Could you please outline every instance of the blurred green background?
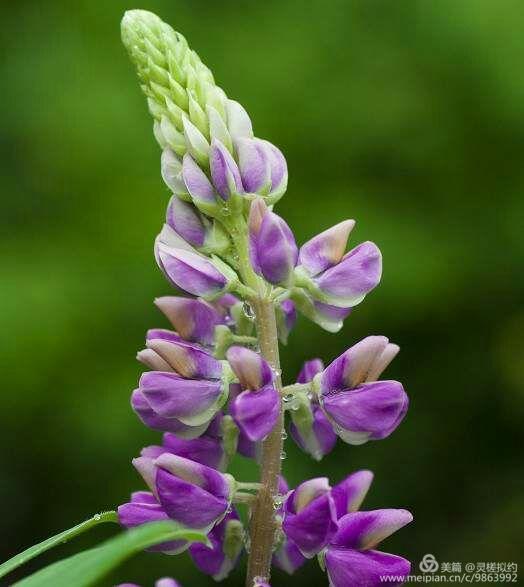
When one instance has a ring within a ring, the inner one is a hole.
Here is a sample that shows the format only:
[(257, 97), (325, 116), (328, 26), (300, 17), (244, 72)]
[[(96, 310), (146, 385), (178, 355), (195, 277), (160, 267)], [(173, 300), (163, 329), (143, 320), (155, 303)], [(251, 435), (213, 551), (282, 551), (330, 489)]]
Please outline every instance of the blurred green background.
[[(403, 347), (388, 376), (403, 381), (412, 401), (407, 419), (390, 439), (355, 448), (341, 444), (318, 465), (287, 442), (284, 469), (290, 482), (325, 474), (335, 481), (362, 466), (376, 471), (375, 483), (365, 504), (369, 507), (409, 507), (416, 522), (389, 540), (383, 549), (408, 556), (415, 564), (428, 552), (441, 561), (519, 561), (524, 513), (523, 442), (524, 260), (524, 15), (520, 1), (460, 0), (418, 1), (334, 0), (245, 2), (189, 0), (145, 1), (139, 6), (155, 11), (187, 37), (231, 97), (239, 100), (251, 114), (257, 134), (279, 145), (289, 161), (289, 192), (277, 207), (301, 241), (346, 217), (359, 220), (351, 241), (375, 240), (384, 253), (384, 282), (352, 315), (339, 335), (330, 335), (301, 319), (282, 354), (286, 380), (291, 382), (303, 360), (318, 355), (328, 361), (367, 334), (385, 334)], [(4, 362), (1, 417), (2, 465), (0, 476), (1, 559), (104, 508), (114, 507), (142, 484), (129, 462), (142, 446), (156, 441), (159, 435), (142, 427), (127, 402), (141, 369), (134, 359), (147, 328), (166, 325), (151, 299), (171, 292), (152, 259), (152, 247), (169, 195), (159, 176), (159, 152), (151, 133), (151, 121), (133, 71), (118, 37), (122, 11), (134, 7), (120, 0), (14, 2), (2, 12), (0, 73), (2, 78), (1, 141), (2, 214), (0, 354)], [(212, 580), (194, 571), (190, 558), (142, 554), (121, 568), (104, 585), (126, 580), (151, 585), (154, 578), (171, 574), (186, 587), (214, 584)], [(290, 579), (276, 571), (273, 585), (320, 585), (326, 582), (314, 561)], [(26, 571), (112, 534), (115, 528), (101, 528), (39, 560)], [(247, 477), (253, 469), (240, 459), (235, 468)], [(243, 585), (241, 568), (225, 584)]]

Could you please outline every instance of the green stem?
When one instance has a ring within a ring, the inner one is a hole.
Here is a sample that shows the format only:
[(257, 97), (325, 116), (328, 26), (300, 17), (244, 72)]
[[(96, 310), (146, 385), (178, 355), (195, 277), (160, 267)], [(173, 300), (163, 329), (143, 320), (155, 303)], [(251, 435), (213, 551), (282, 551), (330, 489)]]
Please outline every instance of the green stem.
[(108, 522), (113, 522), (118, 523), (117, 515), (115, 511), (110, 511), (97, 514), (91, 518), (73, 527), (30, 547), (7, 561), (0, 565), (0, 577), (2, 577), (35, 557), (56, 546), (66, 542), (84, 532), (101, 523)]
[(312, 382), (306, 383), (298, 383), (290, 385), (283, 387), (282, 391), (283, 395), (293, 395), (307, 392), (312, 389)]
[[(262, 456), (260, 466), (260, 488), (253, 504), (250, 525), (250, 549), (246, 582), (246, 587), (252, 587), (255, 576), (270, 579), (271, 561), (278, 526), (275, 515), (274, 497), (278, 492), (278, 480), (281, 469), (281, 459), (283, 443), (282, 434), (284, 426), (284, 412), (281, 404), (276, 425), (262, 444)], [(254, 311), (257, 334), (261, 354), (276, 372), (275, 385), (280, 394), (282, 390), (277, 327), (274, 303), (271, 298), (272, 288), (254, 272), (249, 259), (248, 229), (245, 219), (241, 216), (236, 218), (228, 225), (238, 256), (239, 271), (244, 284), (257, 291), (257, 296), (249, 299)]]
[(240, 491), (245, 490), (250, 491), (248, 490), (257, 491), (261, 488), (261, 484), (257, 482), (237, 482), (236, 486)]

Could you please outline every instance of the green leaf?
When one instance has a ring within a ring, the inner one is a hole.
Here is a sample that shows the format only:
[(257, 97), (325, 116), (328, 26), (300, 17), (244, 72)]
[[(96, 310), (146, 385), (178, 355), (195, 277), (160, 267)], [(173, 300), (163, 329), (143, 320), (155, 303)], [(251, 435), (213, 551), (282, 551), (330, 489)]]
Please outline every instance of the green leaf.
[(73, 527), (45, 540), (42, 542), (27, 549), (0, 565), (0, 578), (22, 565), (33, 558), (52, 548), (65, 542), (101, 523), (110, 522), (117, 522), (117, 515), (115, 511), (109, 511), (97, 514), (91, 518)]
[(57, 562), (14, 584), (18, 587), (87, 587), (92, 585), (131, 556), (152, 545), (173, 540), (186, 540), (190, 542), (198, 542), (209, 543), (206, 535), (201, 531), (187, 529), (171, 521), (162, 521), (142, 525), (106, 541), (102, 545)]

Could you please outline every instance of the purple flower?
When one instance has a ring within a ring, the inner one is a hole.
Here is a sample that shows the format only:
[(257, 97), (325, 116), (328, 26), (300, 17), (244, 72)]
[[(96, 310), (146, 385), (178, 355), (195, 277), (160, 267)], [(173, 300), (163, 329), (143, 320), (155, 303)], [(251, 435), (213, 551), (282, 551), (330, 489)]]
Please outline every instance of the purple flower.
[(133, 464), (158, 500), (164, 511), (170, 518), (190, 528), (207, 529), (224, 516), (231, 502), (232, 496), (232, 478), (212, 468), (179, 456), (168, 453), (163, 453), (155, 459), (142, 456), (133, 460)]
[(319, 377), (320, 387), (319, 401), (328, 418), (332, 421), (339, 436), (351, 444), (361, 444), (370, 439), (379, 439), (387, 437), (399, 424), (405, 416), (408, 406), (408, 398), (401, 384), (395, 381), (375, 381), (398, 352), (398, 347), (390, 343), (386, 337), (378, 336), (371, 336), (364, 339), (349, 349), (329, 365)]
[(229, 348), (227, 356), (230, 365), (238, 379), (241, 387), (246, 390), (241, 392), (233, 398), (230, 404), (230, 412), (236, 424), (250, 441), (258, 441), (264, 439), (271, 431), (275, 425), (280, 413), (280, 397), (273, 384), (273, 373), (270, 366), (259, 354), (243, 347), (234, 346)]
[(181, 438), (171, 433), (164, 433), (162, 446), (148, 446), (141, 451), (141, 455), (150, 458), (155, 459), (164, 453), (174, 454), (218, 470), (224, 470), (226, 464), (226, 460), (223, 445), (221, 438), (207, 433), (197, 438), (191, 439), (187, 439)]
[(195, 296), (210, 297), (216, 296), (227, 287), (227, 279), (205, 256), (182, 249), (168, 247), (157, 240), (156, 249), (160, 267), (168, 279), (177, 287)]
[(235, 143), (242, 182), (246, 191), (250, 193), (257, 193), (263, 196), (273, 196), (273, 202), (284, 192), (287, 185), (287, 166), (284, 156), (276, 147), (267, 141), (254, 138), (240, 138)]
[(237, 164), (228, 150), (219, 139), (213, 139), (210, 154), (210, 168), (212, 180), (217, 192), (223, 200), (228, 200), (232, 195), (243, 194), (243, 188), (239, 170)]
[(288, 494), (284, 507), (283, 530), (287, 537), (296, 543), (303, 555), (307, 558), (312, 558), (326, 546), (337, 527), (335, 506), (332, 498), (328, 478), (316, 478), (304, 482)]
[[(118, 507), (118, 516), (120, 524), (127, 528), (131, 528), (146, 523), (169, 520), (169, 516), (164, 511), (162, 507), (152, 493), (143, 491), (135, 492), (131, 495), (131, 501)], [(158, 544), (148, 548), (147, 550), (161, 552), (168, 554), (176, 554), (187, 549), (189, 545), (185, 540), (178, 540)]]
[(202, 247), (206, 239), (206, 228), (203, 218), (194, 205), (183, 200), (176, 196), (172, 196), (166, 211), (166, 223), (187, 242), (196, 247)]
[(174, 373), (153, 371), (142, 374), (139, 383), (139, 390), (142, 394), (153, 411), (163, 418), (175, 418), (190, 426), (198, 426), (210, 420), (219, 408), (224, 398), (227, 387), (219, 380), (193, 379), (186, 379)]
[[(198, 345), (184, 341), (173, 332), (155, 329), (147, 332), (147, 349), (137, 355), (140, 360), (153, 367), (163, 360), (165, 370), (146, 372), (140, 377), (138, 394), (134, 394), (133, 406), (144, 421), (154, 419), (155, 414), (164, 420), (176, 419), (189, 426), (200, 426), (210, 421), (227, 396), (228, 386), (221, 363), (215, 359), (208, 351)], [(153, 427), (165, 430), (162, 420)], [(168, 428), (167, 431), (178, 432)]]
[(375, 287), (380, 281), (382, 269), (381, 253), (375, 244), (371, 242), (362, 243), (344, 255), (344, 253), (349, 235), (355, 224), (354, 220), (346, 220), (323, 232), (313, 238), (302, 246), (299, 253), (299, 267), (297, 271), (297, 284), (303, 286), (319, 301), (329, 305), (344, 308), (349, 308), (361, 302), (365, 295)]
[(231, 510), (209, 533), (208, 538), (211, 543), (210, 547), (197, 543), (191, 545), (189, 549), (189, 553), (195, 564), (200, 570), (206, 574), (213, 576), (216, 581), (220, 581), (227, 577), (236, 564), (243, 548), (243, 537), (244, 533), (242, 525), (235, 511)]
[(365, 512), (348, 513), (339, 520), (339, 529), (330, 541), (325, 554), (325, 563), (330, 583), (334, 587), (347, 587), (355, 585), (365, 585), (371, 587), (377, 587), (383, 584), (384, 577), (401, 577), (401, 579), (387, 583), (393, 585), (401, 585), (410, 571), (410, 562), (401, 557), (372, 550), (378, 543), (408, 523), (412, 521), (412, 515), (406, 510), (383, 509)]
[(133, 390), (131, 398), (131, 405), (134, 411), (145, 425), (152, 429), (167, 432), (171, 432), (182, 438), (190, 439), (198, 437), (207, 429), (208, 421), (198, 426), (189, 426), (183, 423), (179, 420), (175, 418), (165, 418), (156, 413), (151, 407), (146, 398), (140, 389)]
[(288, 284), (298, 258), (298, 249), (292, 231), (282, 218), (269, 210), (261, 198), (252, 201), (249, 220), (250, 254), (253, 268), (269, 282), (275, 284)]
[(225, 323), (225, 318), (213, 305), (200, 299), (195, 299), (171, 296), (166, 296), (155, 299), (155, 304), (169, 320), (179, 335), (184, 339), (200, 343), (206, 345), (212, 345), (214, 340), (214, 331), (216, 326)]

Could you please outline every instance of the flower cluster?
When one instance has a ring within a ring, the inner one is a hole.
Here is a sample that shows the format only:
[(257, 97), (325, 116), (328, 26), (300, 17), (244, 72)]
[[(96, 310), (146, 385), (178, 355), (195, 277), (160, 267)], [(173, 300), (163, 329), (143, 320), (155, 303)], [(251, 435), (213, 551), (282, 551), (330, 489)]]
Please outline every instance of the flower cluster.
[[(306, 362), (295, 383), (282, 388), (277, 336), (285, 344), (297, 320), (297, 310), (330, 332), (337, 332), (350, 312), (381, 281), (382, 257), (376, 244), (366, 241), (346, 252), (348, 239), (356, 223), (348, 219), (318, 234), (299, 247), (289, 226), (272, 208), (287, 188), (287, 163), (279, 148), (255, 136), (250, 118), (242, 106), (229, 98), (215, 83), (211, 73), (181, 35), (151, 13), (137, 10), (126, 13), (122, 25), (122, 38), (135, 65), (154, 120), (154, 133), (162, 149), (161, 174), (172, 195), (154, 249), (156, 262), (170, 284), (191, 297), (165, 296), (154, 301), (171, 326), (149, 330), (137, 358), (146, 368), (131, 396), (131, 406), (144, 425), (163, 434), (161, 444), (144, 448), (133, 463), (149, 491), (137, 491), (118, 511), (121, 524), (128, 528), (165, 518), (208, 533), (209, 545), (193, 544), (180, 540), (155, 545), (149, 549), (174, 555), (187, 549), (197, 568), (218, 580), (225, 578), (250, 545), (236, 507), (250, 507), (265, 495), (262, 483), (239, 481), (225, 471), (236, 454), (259, 461), (263, 468), (279, 463), (272, 481), (276, 487), (281, 453), (263, 449), (274, 435), (281, 441), (285, 411), (290, 414), (289, 431), (298, 445), (318, 461), (333, 449), (338, 437), (352, 445), (387, 437), (399, 424), (407, 412), (408, 398), (400, 382), (377, 380), (399, 350), (383, 336), (367, 336), (325, 367), (320, 358)], [(407, 510), (358, 511), (371, 482), (371, 472), (359, 471), (332, 488), (326, 478), (311, 479), (290, 490), (282, 477), (269, 514), (280, 538), (269, 542), (274, 564), (290, 573), (316, 555), (334, 587), (362, 584), (378, 586), (380, 574), (408, 575), (409, 563), (402, 558), (372, 550), (383, 539), (412, 520)], [(253, 577), (254, 584), (267, 585), (269, 570)], [(169, 579), (161, 579), (157, 586), (177, 584)]]

